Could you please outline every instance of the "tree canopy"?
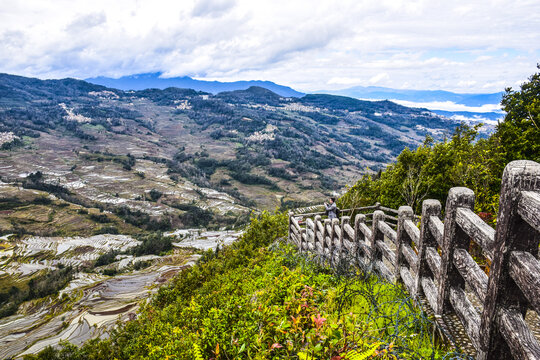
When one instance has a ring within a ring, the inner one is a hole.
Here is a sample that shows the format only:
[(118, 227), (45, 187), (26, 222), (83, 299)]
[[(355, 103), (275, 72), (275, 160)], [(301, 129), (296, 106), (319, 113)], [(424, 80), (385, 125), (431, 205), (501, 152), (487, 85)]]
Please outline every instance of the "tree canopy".
[(476, 193), (476, 212), (482, 212), (488, 219), (497, 213), (501, 179), (504, 168), (510, 161), (524, 159), (540, 162), (540, 73), (534, 73), (518, 90), (506, 89), (501, 104), (507, 116), (498, 125), (495, 132), (488, 139), (477, 139), (479, 125), (472, 127), (462, 124), (457, 127), (451, 139), (436, 144), (428, 136), (423, 144), (414, 150), (404, 149), (395, 162), (379, 173), (364, 175), (340, 200), (340, 207), (353, 207), (371, 205), (376, 202), (393, 207), (408, 204), (419, 214), (423, 198), (437, 199), (444, 204), (449, 188), (457, 186), (466, 186)]

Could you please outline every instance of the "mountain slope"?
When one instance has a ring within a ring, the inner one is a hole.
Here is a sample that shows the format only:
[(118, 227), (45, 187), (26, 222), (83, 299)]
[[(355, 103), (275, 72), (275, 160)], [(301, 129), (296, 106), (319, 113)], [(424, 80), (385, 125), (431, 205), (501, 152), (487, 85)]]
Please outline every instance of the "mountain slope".
[(373, 102), (332, 95), (309, 95), (299, 98), (285, 98), (265, 88), (256, 87), (212, 94), (191, 89), (172, 88), (123, 91), (71, 79), (45, 81), (1, 74), (0, 131), (1, 181), (49, 192), (69, 202), (112, 212), (133, 224), (165, 229), (180, 226), (222, 226), (235, 224), (239, 215), (254, 207), (267, 209), (316, 201), (354, 181), (369, 168), (375, 171), (394, 159), (404, 147), (414, 148), (423, 142), (426, 134), (441, 140), (453, 130), (455, 123), (423, 109), (412, 109), (386, 101)]
[(503, 92), (491, 93), (481, 94), (483, 93), (456, 93), (440, 90), (406, 90), (372, 86), (365, 87), (361, 86), (357, 86), (345, 89), (326, 91), (319, 91), (323, 93), (333, 94), (365, 99), (379, 99), (384, 100), (386, 99), (401, 100), (416, 102), (444, 102), (449, 101), (454, 103), (472, 107), (476, 107), (488, 104), (500, 104), (502, 98)]
[(272, 91), (284, 97), (298, 97), (303, 95), (303, 94), (287, 86), (279, 85), (269, 81), (258, 81), (260, 80), (227, 82), (196, 80), (187, 76), (166, 78), (160, 73), (146, 73), (121, 77), (117, 79), (105, 77), (90, 78), (85, 80), (91, 83), (124, 90), (142, 90), (151, 88), (164, 89), (170, 87), (187, 88), (210, 93), (215, 94), (226, 91), (244, 90), (252, 86), (258, 86)]

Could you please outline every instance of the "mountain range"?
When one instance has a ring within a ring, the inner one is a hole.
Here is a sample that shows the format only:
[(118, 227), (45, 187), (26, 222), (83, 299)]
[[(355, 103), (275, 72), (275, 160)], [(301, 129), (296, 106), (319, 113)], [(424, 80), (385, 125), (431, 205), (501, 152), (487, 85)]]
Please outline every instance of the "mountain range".
[(406, 90), (372, 86), (363, 87), (362, 85), (339, 90), (326, 90), (316, 92), (340, 95), (363, 99), (400, 100), (422, 103), (429, 102), (451, 102), (471, 107), (479, 107), (488, 104), (499, 104), (502, 98), (503, 92), (491, 93), (457, 93), (441, 90)]
[[(437, 114), (459, 121), (474, 123), (483, 122), (490, 125), (484, 129), (488, 132), (493, 130), (493, 125), (504, 117), (504, 113), (498, 109), (503, 92), (491, 93), (458, 93), (441, 90), (422, 90), (398, 89), (374, 86), (356, 86), (350, 88), (335, 90), (324, 90), (312, 92), (316, 94), (327, 94), (344, 96), (364, 100), (388, 100), (397, 102), (405, 106), (426, 108)], [(165, 78), (161, 72), (124, 76), (119, 78), (99, 77), (86, 79), (87, 82), (127, 91), (132, 90), (142, 90), (151, 88), (164, 89), (169, 87), (188, 88), (213, 94), (226, 91), (245, 90), (252, 86), (256, 86), (267, 89), (283, 97), (301, 97), (306, 94), (286, 86), (269, 81), (255, 81), (257, 80), (228, 82), (198, 80), (187, 76)]]
[[(405, 147), (414, 148), (423, 142), (427, 134), (439, 141), (450, 135), (457, 123), (423, 109), (409, 108), (387, 101), (365, 101), (336, 95), (310, 94), (300, 97), (284, 97), (265, 88), (252, 86), (244, 90), (225, 91), (215, 94), (189, 89), (172, 88), (125, 91), (74, 79), (42, 80), (0, 73), (0, 180), (12, 186), (5, 196), (18, 204), (20, 186), (47, 192), (67, 202), (84, 208), (59, 207), (49, 215), (38, 215), (33, 211), (45, 211), (40, 203), (21, 206), (24, 216), (16, 212), (0, 213), (0, 225), (6, 231), (46, 231), (47, 227), (60, 231), (54, 224), (60, 222), (74, 231), (106, 231), (82, 225), (90, 215), (84, 209), (98, 209), (118, 216), (129, 224), (157, 229), (185, 226), (227, 226), (236, 222), (240, 214), (248, 214), (251, 208), (270, 209), (314, 202), (353, 183), (368, 171), (375, 171), (393, 160)], [(55, 218), (61, 214), (71, 220)]]
[(119, 77), (121, 78), (99, 77), (89, 78), (85, 80), (91, 83), (113, 88), (124, 90), (143, 90), (152, 88), (163, 89), (170, 87), (187, 88), (210, 93), (215, 94), (226, 91), (243, 90), (247, 89), (252, 86), (256, 86), (268, 89), (281, 96), (286, 97), (302, 97), (304, 94), (286, 86), (280, 85), (270, 81), (262, 81), (258, 80), (244, 81), (226, 82), (197, 80), (187, 76), (164, 78), (162, 73), (156, 73), (148, 73)]
[[(227, 82), (199, 80), (186, 76), (165, 78), (161, 72), (155, 73), (147, 73), (125, 76), (119, 78), (103, 77), (86, 78), (86, 82), (124, 90), (142, 90), (151, 88), (164, 89), (168, 87), (187, 88), (214, 94), (225, 91), (244, 90), (252, 86), (256, 86), (268, 89), (284, 97), (302, 97), (304, 93), (287, 86), (277, 84), (273, 82), (256, 80)], [(488, 93), (458, 93), (441, 90), (426, 90), (398, 89), (374, 86), (356, 86), (337, 90), (321, 90), (310, 93), (340, 95), (359, 99), (376, 100), (401, 100), (419, 103), (440, 102), (450, 102), (470, 107), (480, 107), (487, 104), (500, 104), (504, 92)]]

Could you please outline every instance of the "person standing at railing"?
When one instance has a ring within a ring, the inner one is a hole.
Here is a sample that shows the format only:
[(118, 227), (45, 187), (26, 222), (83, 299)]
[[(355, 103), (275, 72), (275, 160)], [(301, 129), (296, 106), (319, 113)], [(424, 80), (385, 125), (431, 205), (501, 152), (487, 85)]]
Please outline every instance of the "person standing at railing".
[(332, 219), (337, 218), (337, 207), (335, 203), (335, 199), (336, 198), (332, 197), (330, 198), (329, 199), (329, 203), (324, 203), (326, 213), (327, 213), (329, 219)]

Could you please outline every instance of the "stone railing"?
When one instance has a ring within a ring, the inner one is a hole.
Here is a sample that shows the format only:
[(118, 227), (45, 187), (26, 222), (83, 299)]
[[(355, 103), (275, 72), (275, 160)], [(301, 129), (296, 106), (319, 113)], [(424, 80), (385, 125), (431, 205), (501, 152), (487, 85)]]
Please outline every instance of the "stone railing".
[[(514, 161), (506, 166), (502, 181), (497, 226), (495, 230), (473, 212), (475, 196), (470, 189), (459, 187), (450, 189), (444, 210), (444, 222), (441, 218), (441, 204), (436, 200), (424, 200), (419, 228), (412, 208), (403, 205), (398, 211), (377, 205), (356, 210), (374, 212), (356, 215), (352, 225), (348, 216), (332, 220), (322, 219), (322, 213), (289, 214), (289, 241), (295, 244), (301, 252), (308, 251), (335, 267), (344, 261), (392, 281), (401, 281), (411, 295), (425, 298), (435, 315), (456, 314), (476, 351), (476, 357), (483, 360), (506, 359), (540, 359), (540, 344), (530, 328), (535, 325), (524, 319), (528, 312), (536, 312), (533, 322), (538, 326), (540, 310), (540, 263), (538, 259), (540, 235), (540, 164), (530, 161)], [(471, 241), (477, 244), (489, 267), (489, 273), (481, 268), (469, 252)]]

